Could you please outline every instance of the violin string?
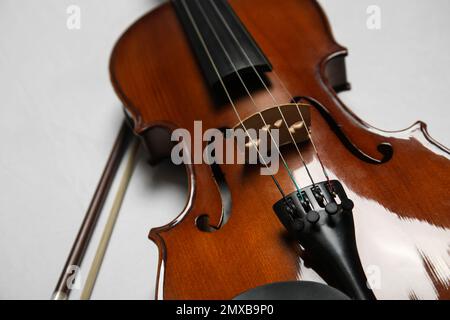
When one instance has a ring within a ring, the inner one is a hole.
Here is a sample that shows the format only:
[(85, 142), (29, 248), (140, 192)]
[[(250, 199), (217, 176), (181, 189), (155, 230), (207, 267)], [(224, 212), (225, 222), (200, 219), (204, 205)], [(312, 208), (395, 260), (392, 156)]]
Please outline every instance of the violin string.
[[(282, 119), (288, 131), (292, 141), (297, 151), (311, 181), (314, 186), (315, 184), (314, 179), (313, 179), (309, 169), (295, 140), (292, 133), (289, 129), (286, 119), (276, 99), (269, 89), (259, 73), (256, 69), (248, 55), (232, 31), (228, 23), (223, 16), (223, 15), (217, 7), (213, 0), (211, 2), (212, 5), (227, 29), (241, 51), (251, 66), (253, 70), (274, 102), (278, 109), (282, 117)], [(308, 134), (308, 138), (311, 139), (308, 127), (303, 116), (300, 111), (299, 104), (292, 99), (295, 103), (298, 111), (300, 115), (306, 130)], [(278, 76), (278, 79), (281, 83), (281, 80)], [(283, 87), (286, 88), (284, 85), (283, 83)], [(313, 148), (317, 151), (315, 147)], [(291, 97), (293, 96), (289, 94)], [(323, 164), (322, 167), (324, 169)]]
[[(228, 90), (223, 81), (211, 55), (203, 37), (194, 19), (190, 10), (186, 4), (185, 0), (181, 0), (181, 4), (182, 4), (197, 35), (209, 59), (225, 93), (238, 119), (241, 126), (243, 127), (244, 131), (258, 153), (259, 156), (264, 165), (269, 169), (268, 165), (261, 153), (254, 140), (249, 133), (240, 116)], [(270, 175), (277, 188), (284, 199), (286, 198), (286, 195), (282, 188), (280, 184), (274, 175)]]
[(323, 173), (326, 179), (330, 189), (333, 193), (333, 187), (330, 180), (328, 173), (323, 163), (311, 133), (310, 129), (304, 119), (304, 117), (300, 110), (300, 106), (299, 108), (300, 103), (294, 99), (293, 95), (290, 92), (282, 81), (275, 70), (272, 70), (272, 72), (279, 82), (284, 90), (295, 104), (298, 112), (305, 126), (305, 129), (307, 133), (309, 140), (310, 140), (317, 158), (321, 167)]
[[(212, 24), (210, 20), (207, 16), (202, 6), (198, 2), (198, 6), (209, 27), (210, 27), (222, 50), (225, 54), (227, 59), (232, 66), (234, 70), (245, 90), (255, 108), (258, 108), (256, 103), (254, 99), (236, 66), (233, 62), (229, 54), (225, 48)], [(258, 114), (262, 120), (264, 125), (268, 129), (267, 131), (272, 141), (275, 145), (277, 152), (281, 159), (283, 164), (286, 169), (291, 180), (299, 193), (300, 190), (299, 186), (293, 175), (291, 170), (288, 165), (287, 162), (282, 154), (279, 146), (277, 142), (273, 136), (269, 127), (266, 121), (261, 112), (258, 112)]]

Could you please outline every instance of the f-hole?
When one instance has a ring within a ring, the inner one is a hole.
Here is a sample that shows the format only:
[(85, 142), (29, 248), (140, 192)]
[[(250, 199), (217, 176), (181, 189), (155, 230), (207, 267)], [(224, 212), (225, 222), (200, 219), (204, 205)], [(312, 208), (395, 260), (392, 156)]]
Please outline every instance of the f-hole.
[[(209, 216), (207, 213), (199, 215), (196, 219), (195, 222), (198, 229), (204, 232), (213, 232), (218, 230), (227, 223), (231, 215), (231, 209), (232, 205), (231, 194), (228, 184), (226, 183), (225, 176), (218, 164), (214, 162), (211, 166), (214, 178), (218, 186), (221, 198), (222, 206), (222, 215), (221, 220), (219, 226), (212, 226), (209, 222)], [(207, 147), (210, 147), (214, 141), (209, 143)], [(214, 158), (214, 151), (212, 155)], [(225, 130), (220, 130), (223, 132)]]
[(316, 100), (310, 97), (297, 96), (290, 102), (294, 103), (298, 103), (303, 100), (305, 101), (318, 110), (322, 116), (327, 122), (330, 127), (340, 140), (343, 145), (355, 156), (361, 160), (367, 163), (372, 164), (383, 164), (387, 162), (392, 158), (393, 154), (393, 148), (391, 144), (387, 142), (383, 142), (378, 145), (377, 149), (382, 156), (381, 159), (374, 158), (364, 152), (363, 150), (353, 143), (342, 130), (340, 126), (334, 119), (324, 106)]

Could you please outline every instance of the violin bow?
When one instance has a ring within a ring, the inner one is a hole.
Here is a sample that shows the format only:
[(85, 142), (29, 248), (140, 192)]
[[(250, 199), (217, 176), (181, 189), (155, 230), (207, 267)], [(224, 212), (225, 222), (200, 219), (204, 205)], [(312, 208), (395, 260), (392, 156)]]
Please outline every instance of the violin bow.
[(136, 163), (136, 160), (139, 149), (139, 140), (135, 139), (131, 148), (126, 165), (125, 169), (122, 175), (120, 183), (115, 197), (105, 226), (92, 263), (81, 295), (81, 300), (89, 300), (91, 296), (102, 262), (118, 216), (129, 183)]
[(73, 284), (73, 280), (76, 276), (74, 267), (79, 268), (82, 262), (93, 233), (102, 210), (107, 196), (111, 188), (112, 183), (117, 172), (121, 162), (133, 136), (131, 130), (124, 121), (117, 136), (110, 154), (89, 206), (64, 266), (52, 296), (52, 300), (65, 300), (69, 297)]

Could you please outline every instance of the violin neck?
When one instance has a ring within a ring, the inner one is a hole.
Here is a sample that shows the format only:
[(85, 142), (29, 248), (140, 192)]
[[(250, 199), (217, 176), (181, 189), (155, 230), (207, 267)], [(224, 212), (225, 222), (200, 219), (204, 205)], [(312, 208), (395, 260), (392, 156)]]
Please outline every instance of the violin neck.
[(246, 74), (246, 70), (253, 71), (253, 67), (259, 72), (267, 72), (272, 69), (271, 64), (226, 0), (205, 0), (201, 1), (197, 0), (172, 0), (179, 19), (188, 38), (208, 84), (212, 87), (214, 87), (220, 84), (220, 80), (229, 81), (237, 76), (237, 72)]

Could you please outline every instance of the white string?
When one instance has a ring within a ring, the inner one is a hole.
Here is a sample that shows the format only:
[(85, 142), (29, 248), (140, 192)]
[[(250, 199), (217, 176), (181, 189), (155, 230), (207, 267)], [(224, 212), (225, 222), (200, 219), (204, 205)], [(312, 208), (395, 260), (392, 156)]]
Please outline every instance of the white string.
[[(227, 59), (233, 67), (234, 71), (238, 77), (244, 88), (251, 101), (256, 108), (258, 108), (256, 103), (236, 66), (233, 62), (229, 54), (225, 48), (216, 31), (212, 25), (210, 20), (205, 13), (203, 7), (199, 4), (199, 8), (207, 23), (211, 29), (225, 54)], [(282, 154), (278, 145), (269, 129), (266, 131), (269, 133), (270, 137), (273, 142), (282, 161), (293, 183), (298, 191), (300, 191), (299, 186), (294, 177), (285, 159)], [(268, 125), (260, 111), (258, 113), (262, 120), (266, 128)]]
[[(228, 23), (225, 19), (220, 11), (217, 7), (213, 0), (211, 3), (217, 13), (238, 46), (244, 55), (259, 79), (274, 102), (276, 104), (281, 115), (284, 123), (288, 131), (302, 162), (304, 165), (309, 177), (313, 184), (315, 183), (303, 157), (295, 140), (289, 128), (286, 120), (284, 115), (279, 106), (279, 104), (256, 69), (248, 55), (232, 31)], [(299, 105), (293, 98), (282, 81), (277, 74), (277, 79), (282, 85), (284, 89), (291, 97), (291, 99), (295, 104), (307, 131), (308, 137), (311, 141), (316, 154), (321, 164), (325, 177), (329, 180), (327, 174), (318, 154), (317, 149), (314, 143), (310, 134), (310, 131), (300, 110)], [(201, 7), (200, 3), (201, 2), (197, 1), (200, 8)], [(272, 72), (275, 74), (277, 73), (274, 71)], [(217, 40), (220, 42), (220, 39)]]
[[(240, 116), (234, 103), (224, 83), (208, 49), (205, 42), (203, 37), (192, 15), (190, 9), (186, 5), (185, 0), (181, 0), (181, 3), (186, 11), (198, 37), (201, 42), (204, 49), (211, 63), (218, 78), (237, 117), (246, 134), (256, 149), (261, 160), (265, 166), (269, 169), (268, 165), (264, 158), (261, 154), (254, 140), (250, 135)], [(284, 199), (286, 196), (277, 179), (272, 174), (271, 177)]]

